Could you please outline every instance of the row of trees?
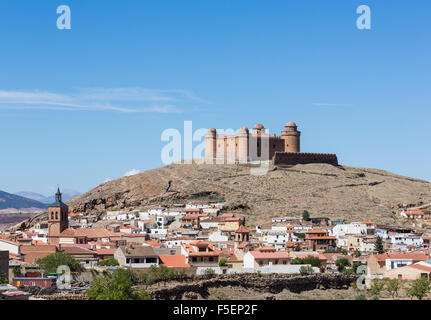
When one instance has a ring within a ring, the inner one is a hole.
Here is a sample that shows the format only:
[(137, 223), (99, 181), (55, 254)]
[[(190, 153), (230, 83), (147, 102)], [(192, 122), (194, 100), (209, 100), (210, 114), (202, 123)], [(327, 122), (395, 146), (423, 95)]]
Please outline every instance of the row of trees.
[[(376, 299), (380, 297), (382, 292), (386, 292), (393, 299), (398, 296), (400, 291), (405, 287), (405, 282), (399, 279), (389, 279), (376, 279), (372, 281), (371, 289), (369, 290), (369, 294)], [(405, 288), (406, 293), (408, 297), (414, 298), (415, 297), (420, 300), (427, 296), (431, 289), (431, 284), (429, 280), (425, 278), (420, 278), (411, 282), (409, 286)]]

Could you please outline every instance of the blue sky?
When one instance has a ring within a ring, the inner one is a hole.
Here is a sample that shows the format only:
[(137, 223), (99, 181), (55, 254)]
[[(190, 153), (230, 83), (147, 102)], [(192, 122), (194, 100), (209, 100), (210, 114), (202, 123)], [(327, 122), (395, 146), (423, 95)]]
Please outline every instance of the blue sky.
[[(351, 166), (385, 169), (402, 175), (431, 180), (430, 162), (431, 40), (430, 2), (426, 0), (405, 1), (401, 0), (302, 0), (262, 1), (250, 0), (128, 1), (75, 0), (53, 1), (12, 0), (0, 2), (0, 131), (1, 141), (0, 190), (15, 192), (24, 190), (50, 194), (59, 185), (85, 192), (109, 178), (114, 179), (133, 169), (143, 171), (161, 166), (161, 132), (169, 127), (182, 130), (184, 121), (192, 120), (194, 129), (215, 127), (237, 129), (243, 125), (251, 127), (260, 121), (273, 133), (279, 133), (286, 121), (295, 121), (302, 132), (302, 151), (337, 153), (340, 163)], [(356, 7), (364, 4), (371, 6), (372, 30), (358, 30)], [(58, 30), (56, 8), (61, 4), (70, 5), (72, 30)]]

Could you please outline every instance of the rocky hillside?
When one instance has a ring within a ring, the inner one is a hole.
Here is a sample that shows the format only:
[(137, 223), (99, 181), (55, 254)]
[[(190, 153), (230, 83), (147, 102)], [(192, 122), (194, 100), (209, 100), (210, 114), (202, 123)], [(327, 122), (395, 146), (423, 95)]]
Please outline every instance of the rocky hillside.
[(303, 210), (308, 210), (312, 217), (328, 217), (332, 219), (362, 220), (369, 219), (382, 223), (395, 223), (399, 219), (397, 215), (403, 205), (418, 205), (431, 203), (431, 183), (397, 175), (382, 170), (347, 167), (336, 167), (324, 164), (297, 165), (292, 167), (284, 168), (270, 166), (268, 174), (258, 176), (250, 174), (250, 166), (237, 165), (173, 164), (136, 175), (122, 178), (105, 183), (68, 202), (71, 211), (99, 215), (110, 209), (136, 208), (151, 205), (163, 205), (182, 202), (184, 203), (193, 198), (224, 198), (232, 208), (244, 208), (248, 216), (248, 221), (253, 224), (265, 222), (273, 217), (289, 215), (300, 216)]

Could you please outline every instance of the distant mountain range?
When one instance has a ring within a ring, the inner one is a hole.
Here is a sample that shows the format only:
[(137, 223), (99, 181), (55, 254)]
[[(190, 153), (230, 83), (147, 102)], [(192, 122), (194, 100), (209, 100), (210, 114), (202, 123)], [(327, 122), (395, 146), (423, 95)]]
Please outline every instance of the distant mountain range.
[(11, 209), (14, 211), (22, 209), (43, 209), (47, 208), (47, 204), (41, 202), (18, 195), (12, 194), (2, 191), (0, 191), (0, 210)]
[[(16, 195), (30, 199), (40, 202), (44, 204), (50, 204), (54, 202), (55, 202), (55, 195), (48, 196), (48, 197), (41, 194), (35, 192), (25, 191), (21, 191), (14, 194)], [(81, 195), (78, 191), (70, 189), (61, 189), (63, 203), (64, 202), (74, 198), (75, 197)]]

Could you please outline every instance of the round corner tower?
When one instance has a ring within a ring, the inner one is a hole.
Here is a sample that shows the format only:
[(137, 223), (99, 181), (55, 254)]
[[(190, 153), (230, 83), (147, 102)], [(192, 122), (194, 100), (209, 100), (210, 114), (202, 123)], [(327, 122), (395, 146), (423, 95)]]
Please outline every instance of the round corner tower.
[(205, 159), (212, 159), (216, 158), (216, 146), (217, 132), (215, 128), (211, 128), (205, 136), (206, 147), (205, 150)]
[(290, 122), (286, 123), (284, 131), (282, 131), (281, 136), (281, 138), (285, 141), (284, 150), (286, 152), (299, 153), (300, 151), (300, 136), (301, 132), (297, 130), (297, 125), (293, 122)]
[(238, 135), (238, 159), (239, 163), (247, 163), (249, 158), (249, 129), (245, 126), (244, 126), (240, 128)]

